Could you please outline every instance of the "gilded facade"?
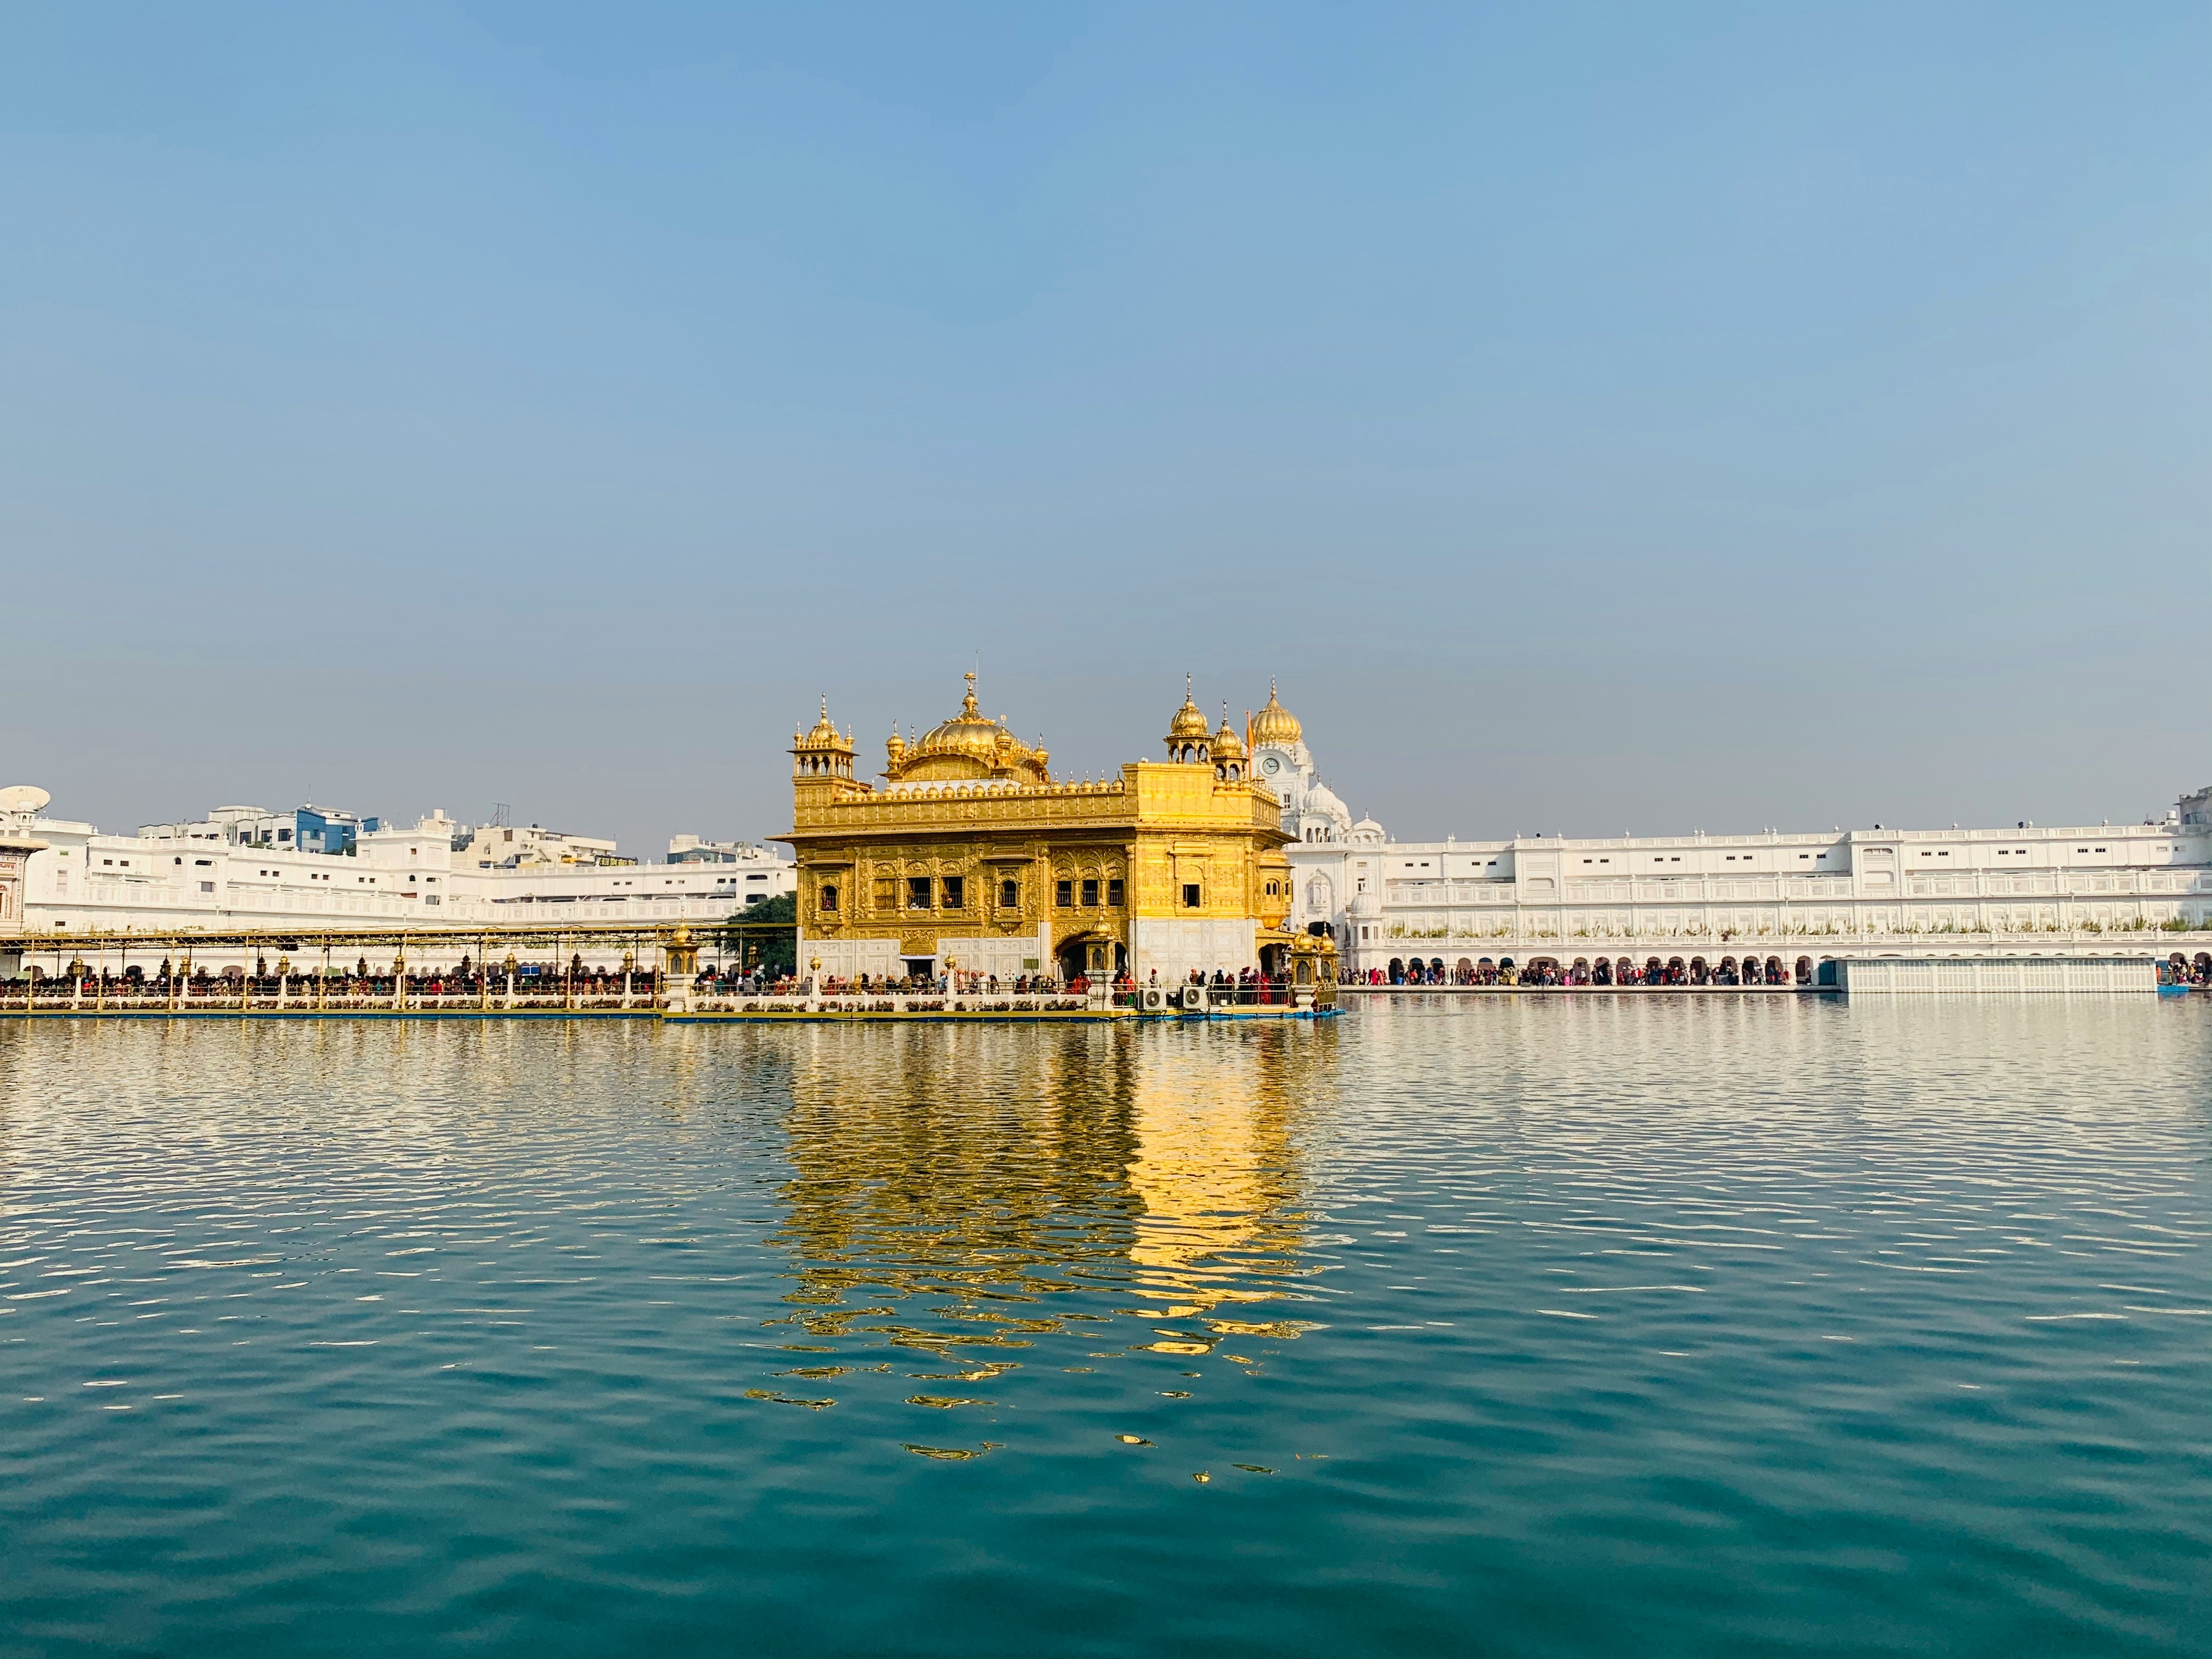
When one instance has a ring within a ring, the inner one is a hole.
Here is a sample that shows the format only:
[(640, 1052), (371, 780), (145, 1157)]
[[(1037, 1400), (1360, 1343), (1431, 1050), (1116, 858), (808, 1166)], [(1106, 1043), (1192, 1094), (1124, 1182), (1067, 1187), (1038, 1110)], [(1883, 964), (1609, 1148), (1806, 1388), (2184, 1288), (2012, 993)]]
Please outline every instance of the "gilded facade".
[(1164, 759), (1128, 763), (1106, 781), (1054, 782), (1046, 750), (1022, 743), (1003, 721), (981, 714), (972, 676), (960, 712), (913, 741), (891, 734), (880, 786), (857, 776), (854, 741), (823, 713), (811, 732), (793, 733), (794, 826), (786, 837), (797, 853), (800, 962), (834, 979), (964, 970), (999, 975), (1126, 971), (1139, 982), (1279, 964), (1291, 891), (1279, 800), (1249, 774), (1249, 744), (1226, 718), (1213, 730), (1188, 693), (1164, 738)]

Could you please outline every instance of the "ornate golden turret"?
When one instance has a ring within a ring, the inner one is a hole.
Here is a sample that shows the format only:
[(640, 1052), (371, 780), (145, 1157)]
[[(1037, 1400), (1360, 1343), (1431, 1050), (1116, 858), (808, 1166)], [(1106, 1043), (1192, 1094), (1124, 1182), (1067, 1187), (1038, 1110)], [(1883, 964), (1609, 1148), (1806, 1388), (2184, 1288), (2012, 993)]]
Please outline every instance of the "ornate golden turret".
[(1245, 780), (1247, 752), (1242, 739), (1231, 722), (1224, 703), (1223, 722), (1210, 740), (1217, 778), (1224, 781), (1237, 782)]
[(1251, 730), (1254, 744), (1276, 744), (1286, 746), (1299, 742), (1303, 727), (1296, 717), (1282, 707), (1277, 695), (1274, 681), (1271, 677), (1269, 701), (1254, 719)]
[(887, 764), (886, 775), (896, 775), (907, 751), (907, 744), (895, 724), (886, 743)]
[(1212, 736), (1204, 716), (1192, 696), (1189, 676), (1186, 679), (1186, 696), (1173, 717), (1164, 740), (1170, 762), (1202, 763), (1210, 759)]
[(792, 750), (794, 759), (794, 778), (852, 777), (855, 750), (849, 734), (841, 734), (827, 714), (826, 695), (823, 700), (820, 716), (813, 728), (803, 735), (795, 732)]

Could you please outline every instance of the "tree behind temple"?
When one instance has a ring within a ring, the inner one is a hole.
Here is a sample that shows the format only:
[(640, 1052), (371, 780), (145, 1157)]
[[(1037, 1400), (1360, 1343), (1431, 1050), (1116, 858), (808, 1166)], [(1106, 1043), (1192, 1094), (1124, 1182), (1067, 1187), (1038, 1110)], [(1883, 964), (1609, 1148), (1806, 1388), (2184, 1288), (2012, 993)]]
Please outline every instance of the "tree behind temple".
[(796, 895), (785, 894), (758, 900), (729, 919), (731, 922), (750, 924), (777, 923), (784, 925), (773, 931), (745, 933), (732, 928), (724, 937), (723, 948), (734, 957), (741, 948), (748, 953), (742, 959), (752, 967), (775, 973), (793, 973), (796, 969)]

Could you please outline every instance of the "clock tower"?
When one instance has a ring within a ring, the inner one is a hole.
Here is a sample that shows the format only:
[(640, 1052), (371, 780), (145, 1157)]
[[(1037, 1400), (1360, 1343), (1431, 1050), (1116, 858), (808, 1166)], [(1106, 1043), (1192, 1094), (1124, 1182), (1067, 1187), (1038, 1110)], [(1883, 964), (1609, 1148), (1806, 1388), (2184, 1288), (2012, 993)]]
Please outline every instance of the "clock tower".
[(1345, 840), (1349, 829), (1350, 816), (1339, 798), (1319, 780), (1310, 752), (1303, 740), (1301, 723), (1280, 703), (1274, 683), (1271, 680), (1269, 702), (1250, 721), (1252, 777), (1272, 791), (1282, 804), (1282, 828), (1299, 843), (1336, 842)]

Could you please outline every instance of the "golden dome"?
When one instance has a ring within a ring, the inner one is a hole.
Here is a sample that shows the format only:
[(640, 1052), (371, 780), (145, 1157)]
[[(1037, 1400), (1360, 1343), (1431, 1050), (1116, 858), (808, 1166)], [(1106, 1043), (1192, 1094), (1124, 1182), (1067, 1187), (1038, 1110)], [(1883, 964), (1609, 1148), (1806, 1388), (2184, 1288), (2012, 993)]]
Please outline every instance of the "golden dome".
[(1255, 744), (1271, 744), (1286, 746), (1300, 741), (1303, 728), (1297, 718), (1281, 706), (1277, 696), (1274, 681), (1271, 678), (1269, 700), (1254, 719), (1251, 733)]
[(1242, 738), (1231, 722), (1225, 710), (1220, 728), (1212, 736), (1212, 755), (1216, 762), (1242, 760), (1246, 756)]
[(976, 781), (996, 779), (1038, 783), (1048, 782), (1045, 750), (1024, 745), (1001, 722), (981, 715), (974, 690), (975, 674), (966, 675), (969, 686), (959, 714), (930, 729), (911, 744), (898, 744), (891, 752), (887, 775), (892, 781)]
[(1211, 735), (1207, 723), (1191, 696), (1188, 678), (1187, 677), (1186, 697), (1173, 718), (1166, 739), (1171, 744), (1185, 741), (1206, 741)]
[(1000, 723), (981, 716), (971, 676), (960, 714), (928, 730), (914, 746), (917, 753), (961, 754), (988, 761), (996, 756), (1002, 739), (1012, 742), (1011, 735)]

